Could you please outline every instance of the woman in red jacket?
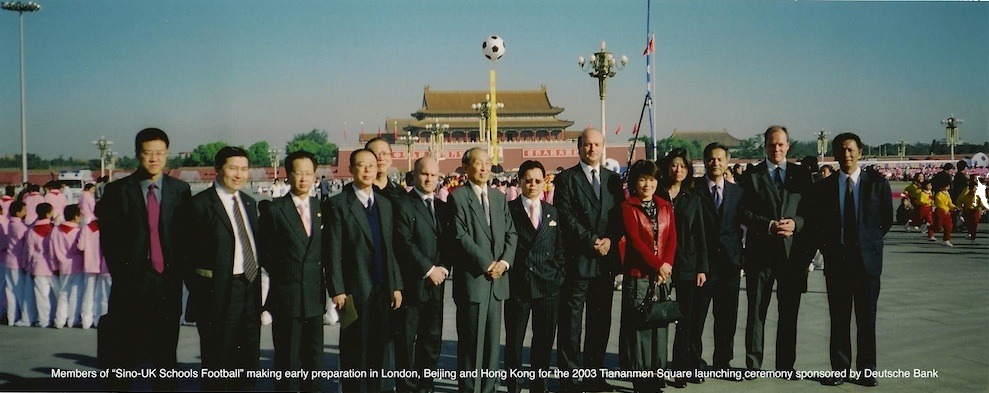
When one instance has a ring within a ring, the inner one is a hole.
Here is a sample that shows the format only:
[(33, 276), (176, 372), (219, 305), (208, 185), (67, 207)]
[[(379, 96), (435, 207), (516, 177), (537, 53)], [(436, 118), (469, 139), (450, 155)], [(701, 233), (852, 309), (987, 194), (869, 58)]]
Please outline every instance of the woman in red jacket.
[[(629, 170), (628, 183), (631, 195), (621, 204), (621, 213), (626, 234), (624, 251), (621, 257), (623, 278), (621, 324), (619, 336), (619, 354), (621, 367), (626, 370), (653, 371), (666, 368), (668, 348), (668, 332), (666, 326), (641, 330), (637, 323), (636, 308), (644, 299), (649, 288), (655, 283), (666, 283), (671, 276), (677, 239), (672, 204), (655, 195), (660, 174), (656, 165), (652, 161), (638, 160)], [(635, 392), (659, 392), (666, 382), (658, 374), (651, 378), (632, 379)]]

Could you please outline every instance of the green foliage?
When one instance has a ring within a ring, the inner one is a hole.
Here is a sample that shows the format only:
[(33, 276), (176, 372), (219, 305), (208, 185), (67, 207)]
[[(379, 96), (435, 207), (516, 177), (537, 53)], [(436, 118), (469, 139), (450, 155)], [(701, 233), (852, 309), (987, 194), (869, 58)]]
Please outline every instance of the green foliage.
[(188, 158), (184, 163), (188, 166), (212, 166), (214, 163), (214, 159), (216, 154), (220, 149), (229, 145), (228, 143), (221, 141), (211, 142), (213, 143), (201, 144), (191, 151)]
[(286, 144), (285, 153), (287, 154), (295, 151), (302, 150), (312, 153), (316, 158), (318, 165), (327, 165), (332, 163), (337, 155), (338, 151), (337, 145), (328, 141), (328, 137), (325, 130), (314, 129), (308, 133), (297, 134)]
[(682, 148), (686, 149), (689, 155), (692, 160), (700, 160), (702, 157), (703, 147), (696, 141), (689, 141), (673, 136), (672, 136), (667, 138), (659, 140), (657, 143), (657, 152), (661, 157), (664, 156), (674, 148)]
[(271, 165), (271, 159), (269, 151), (270, 147), (267, 141), (258, 141), (251, 145), (247, 150), (250, 160), (251, 167), (266, 167)]

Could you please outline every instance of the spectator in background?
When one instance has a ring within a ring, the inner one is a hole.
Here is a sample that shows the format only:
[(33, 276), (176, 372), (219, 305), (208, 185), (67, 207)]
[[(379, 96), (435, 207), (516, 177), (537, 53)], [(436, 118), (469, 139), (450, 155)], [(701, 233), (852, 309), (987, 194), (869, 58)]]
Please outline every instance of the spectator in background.
[(68, 202), (67, 197), (62, 193), (61, 184), (56, 181), (50, 181), (44, 185), (45, 191), (44, 200), (52, 206), (53, 210), (53, 215), (52, 219), (55, 224), (60, 223), (63, 219), (64, 210)]
[(36, 208), (36, 214), (38, 218), (27, 233), (25, 243), (27, 263), (34, 282), (34, 293), (38, 319), (38, 327), (44, 328), (49, 327), (54, 315), (52, 305), (57, 303), (57, 299), (60, 288), (60, 282), (58, 278), (58, 267), (52, 255), (51, 239), (49, 235), (53, 228), (51, 221), (53, 214), (52, 206), (47, 203), (39, 203)]
[(95, 184), (91, 183), (87, 183), (84, 187), (82, 192), (79, 197), (78, 206), (80, 210), (82, 219), (81, 225), (85, 225), (96, 218), (94, 213), (96, 202), (95, 192), (96, 190)]
[(64, 221), (56, 226), (56, 229), (51, 232), (51, 239), (52, 255), (59, 270), (59, 277), (60, 283), (55, 318), (55, 328), (81, 326), (81, 312), (84, 288), (84, 263), (83, 254), (80, 248), (80, 232), (81, 213), (78, 205), (73, 204), (65, 207), (64, 214)]
[(33, 225), (38, 218), (37, 213), (37, 206), (42, 203), (45, 203), (45, 198), (41, 194), (39, 185), (27, 183), (24, 190), (25, 192), (23, 198), (21, 199), (27, 207), (27, 214), (24, 222), (29, 226)]
[(8, 324), (12, 326), (26, 327), (31, 325), (37, 318), (37, 312), (34, 300), (33, 283), (29, 272), (25, 255), (25, 242), (28, 229), (23, 220), (26, 214), (26, 207), (24, 203), (19, 201), (15, 201), (10, 204), (10, 214), (3, 255), (5, 269), (5, 282), (6, 308)]
[(952, 202), (949, 192), (950, 184), (942, 184), (935, 195), (934, 202), (935, 209), (934, 214), (934, 226), (936, 230), (943, 231), (943, 237), (942, 246), (953, 247), (951, 240), (952, 231), (954, 226), (954, 220), (951, 214), (957, 209), (956, 205)]
[(0, 196), (0, 208), (2, 208), (5, 215), (9, 217), (11, 216), (9, 208), (12, 202), (15, 201), (15, 189), (13, 185), (5, 186), (5, 191), (3, 196)]
[(987, 209), (987, 202), (984, 193), (978, 193), (978, 189), (980, 184), (976, 175), (972, 174), (969, 177), (967, 186), (958, 197), (956, 204), (963, 209), (963, 215), (968, 235), (966, 238), (974, 243), (976, 238), (977, 229), (980, 221), (983, 210)]

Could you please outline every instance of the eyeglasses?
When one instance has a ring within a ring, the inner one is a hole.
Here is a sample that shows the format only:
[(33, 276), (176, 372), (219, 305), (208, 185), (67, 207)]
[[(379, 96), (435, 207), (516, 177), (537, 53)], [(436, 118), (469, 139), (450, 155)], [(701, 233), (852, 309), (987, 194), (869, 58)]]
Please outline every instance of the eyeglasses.
[(359, 170), (364, 170), (370, 168), (377, 168), (377, 164), (375, 163), (365, 163), (361, 162), (363, 163), (357, 163), (353, 166)]

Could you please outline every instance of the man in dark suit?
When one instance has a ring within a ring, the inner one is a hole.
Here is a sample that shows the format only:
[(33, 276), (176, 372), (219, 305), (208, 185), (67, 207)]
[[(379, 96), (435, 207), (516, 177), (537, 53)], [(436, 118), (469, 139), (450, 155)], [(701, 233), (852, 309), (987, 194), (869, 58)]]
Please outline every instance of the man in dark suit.
[[(132, 369), (149, 358), (155, 368), (177, 368), (176, 354), (182, 293), (181, 271), (187, 247), (183, 234), (188, 228), (188, 212), (191, 198), (190, 185), (162, 173), (168, 157), (169, 138), (161, 129), (149, 128), (139, 132), (135, 139), (135, 152), (140, 166), (132, 175), (107, 184), (94, 212), (100, 221), (102, 249), (113, 281), (109, 304), (109, 313), (100, 319), (98, 343), (99, 360), (103, 367)], [(154, 385), (155, 390), (174, 390), (179, 386), (176, 380), (157, 379)], [(108, 390), (131, 390), (130, 380), (107, 380)]]
[[(441, 348), (445, 283), (453, 257), (450, 242), (452, 238), (452, 214), (447, 203), (437, 199), (435, 193), (439, 179), (439, 165), (436, 159), (428, 156), (418, 159), (415, 163), (413, 174), (414, 189), (401, 199), (396, 214), (396, 246), (398, 261), (404, 282), (404, 306), (396, 312), (397, 322), (393, 324), (396, 344), (396, 367), (401, 370), (437, 369)], [(430, 392), (434, 388), (432, 379), (405, 378), (397, 381), (398, 392)]]
[[(458, 369), (462, 371), (485, 370), (498, 370), (502, 311), (502, 301), (509, 297), (509, 278), (503, 274), (510, 268), (515, 256), (517, 233), (509, 212), (505, 195), (487, 186), (491, 165), (489, 155), (485, 150), (475, 147), (466, 151), (461, 159), (469, 182), (450, 193), (450, 201), (453, 205), (455, 228), (455, 241), (461, 248), (461, 256), (457, 259), (453, 270), (454, 282), (454, 299), (457, 305)], [(493, 377), (484, 377), (480, 375), (476, 378), (459, 378), (459, 392), (495, 392), (499, 382)]]
[[(857, 342), (856, 370), (877, 370), (876, 351), (876, 314), (883, 260), (884, 236), (892, 226), (893, 214), (890, 185), (883, 175), (873, 170), (861, 168), (858, 162), (862, 154), (860, 137), (851, 133), (841, 133), (832, 140), (832, 147), (840, 168), (838, 175), (826, 178), (815, 185), (815, 214), (811, 216), (813, 232), (826, 262), (825, 274), (831, 323), (830, 358), (832, 370), (847, 371), (851, 369), (850, 322), (854, 304)], [(879, 383), (874, 376), (861, 376), (851, 382), (867, 386), (875, 386)], [(820, 382), (826, 385), (838, 385), (843, 382), (841, 378), (827, 378)]]
[[(561, 300), (558, 336), (558, 367), (568, 372), (575, 369), (596, 369), (604, 367), (604, 358), (610, 333), (614, 280), (617, 270), (617, 244), (622, 235), (620, 216), (618, 208), (624, 197), (621, 178), (600, 164), (604, 148), (604, 138), (600, 131), (587, 127), (576, 141), (581, 162), (555, 176), (554, 204), (560, 215), (563, 237), (574, 244), (564, 249), (565, 263), (565, 279), (560, 295)], [(601, 378), (585, 379), (580, 388), (586, 391), (609, 391), (613, 389)], [(561, 388), (565, 391), (575, 391), (575, 377), (561, 380)], [(580, 338), (583, 334), (584, 340), (582, 362)], [(586, 327), (583, 318), (585, 303), (587, 308)]]
[[(191, 255), (187, 276), (189, 291), (186, 319), (197, 324), (200, 340), (202, 367), (209, 369), (258, 369), (260, 349), (260, 302), (261, 295), (257, 240), (257, 207), (254, 199), (239, 190), (249, 181), (249, 163), (247, 153), (243, 148), (228, 146), (219, 150), (215, 155), (214, 166), (217, 174), (214, 186), (194, 196), (192, 200), (193, 222), (191, 229), (195, 255)], [(201, 380), (204, 390), (250, 390), (255, 380), (246, 378), (233, 379), (208, 377), (204, 375)]]
[[(273, 316), (272, 337), (274, 348), (274, 369), (279, 370), (322, 370), (323, 359), (324, 331), (322, 317), (326, 310), (326, 286), (325, 273), (329, 266), (329, 260), (323, 257), (322, 228), (322, 216), (317, 198), (309, 197), (309, 192), (315, 180), (315, 156), (305, 151), (297, 151), (289, 154), (285, 159), (285, 166), (291, 187), (288, 195), (273, 200), (266, 211), (262, 208), (260, 220), (260, 231), (261, 264), (270, 274), (270, 288), (265, 307)], [(298, 391), (319, 391), (319, 384), (312, 379), (303, 380), (284, 378), (275, 382), (279, 390)]]
[(801, 294), (807, 290), (807, 263), (810, 259), (803, 246), (801, 233), (804, 227), (804, 208), (808, 207), (803, 199), (811, 186), (811, 173), (803, 167), (785, 160), (789, 148), (788, 133), (784, 126), (770, 126), (764, 134), (766, 160), (744, 172), (738, 181), (744, 193), (742, 204), (743, 223), (747, 226), (745, 263), (746, 287), (748, 301), (746, 331), (746, 367), (753, 370), (762, 368), (765, 320), (775, 282), (777, 286), (777, 296), (779, 315), (776, 345), (776, 369), (785, 371), (795, 369), (797, 321)]
[[(709, 268), (707, 282), (696, 290), (695, 309), (689, 313), (695, 317), (692, 341), (699, 354), (703, 353), (702, 335), (709, 308), (713, 300), (714, 336), (714, 352), (712, 365), (715, 369), (726, 370), (731, 368), (730, 363), (733, 358), (734, 338), (737, 324), (742, 245), (740, 210), (743, 193), (741, 188), (725, 179), (730, 155), (726, 147), (716, 142), (705, 147), (703, 156), (706, 173), (704, 177), (693, 179), (704, 208), (704, 226), (707, 232)], [(737, 382), (741, 379), (729, 379)]]
[[(537, 161), (528, 160), (522, 163), (519, 169), (522, 196), (508, 203), (518, 236), (514, 268), (507, 273), (510, 277), (510, 297), (505, 302), (506, 347), (505, 364), (508, 369), (522, 369), (522, 349), (530, 313), (532, 314), (532, 337), (530, 355), (530, 362), (533, 370), (550, 370), (551, 352), (555, 338), (558, 316), (559, 291), (564, 279), (564, 266), (562, 237), (559, 224), (560, 218), (555, 207), (540, 200), (544, 189), (545, 168)], [(546, 379), (537, 377), (529, 387), (529, 392), (546, 392)], [(522, 389), (521, 378), (510, 378), (506, 381), (509, 392), (518, 392)]]
[(393, 163), (392, 151), (390, 143), (384, 138), (379, 136), (368, 140), (365, 144), (365, 148), (375, 154), (378, 167), (377, 176), (374, 181), (374, 185), (377, 189), (377, 191), (388, 197), (391, 202), (393, 202), (404, 197), (408, 193), (401, 185), (394, 182), (389, 179), (388, 175)]
[[(340, 370), (381, 370), (390, 356), (387, 352), (386, 339), (389, 329), (389, 309), (394, 310), (401, 306), (403, 285), (396, 259), (393, 238), (393, 205), (384, 195), (374, 190), (373, 183), (377, 173), (377, 165), (374, 153), (363, 148), (351, 153), (350, 170), (355, 180), (339, 194), (332, 197), (323, 205), (324, 241), (328, 251), (324, 258), (329, 258), (328, 291), (337, 310), (343, 310), (347, 301), (353, 301), (358, 319), (340, 332)], [(342, 379), (342, 391), (347, 392), (377, 392), (381, 390), (382, 378)]]

